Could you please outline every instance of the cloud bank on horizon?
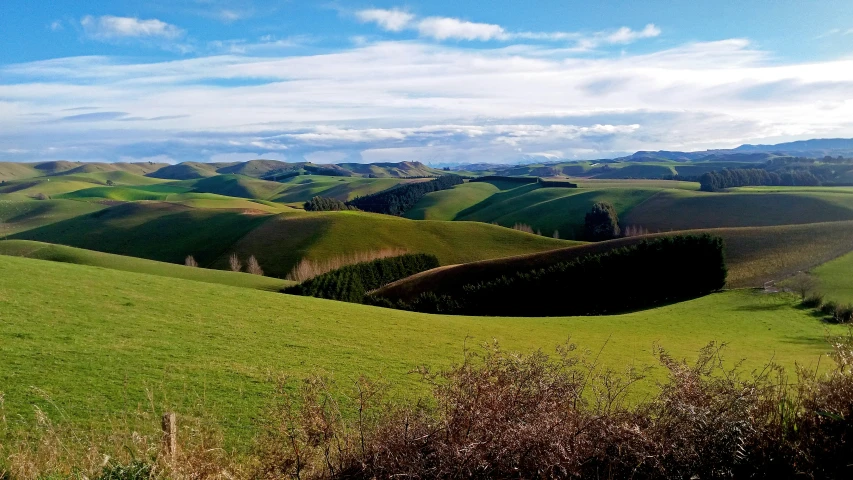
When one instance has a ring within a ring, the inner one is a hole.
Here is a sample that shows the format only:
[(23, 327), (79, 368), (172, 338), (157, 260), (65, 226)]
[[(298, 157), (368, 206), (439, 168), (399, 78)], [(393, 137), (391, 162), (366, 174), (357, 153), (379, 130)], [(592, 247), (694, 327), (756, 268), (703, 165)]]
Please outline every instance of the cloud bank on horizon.
[[(785, 61), (747, 37), (667, 40), (667, 27), (655, 23), (577, 30), (525, 29), (463, 17), (419, 14), (415, 9), (392, 5), (387, 8), (317, 9), (315, 13), (346, 29), (345, 38), (322, 32), (264, 33), (263, 28), (244, 26), (247, 37), (203, 39), (191, 27), (162, 17), (83, 13), (46, 22), (44, 35), (71, 34), (81, 48), (114, 53), (81, 54), (0, 63), (0, 161), (36, 161), (56, 159), (100, 161), (219, 161), (258, 158), (323, 162), (369, 162), (415, 160), (430, 163), (514, 162), (524, 158), (576, 159), (601, 158), (646, 149), (691, 150), (726, 148), (757, 140), (853, 136), (853, 57), (841, 55), (831, 59)], [(240, 1), (240, 9), (224, 0), (189, 0), (207, 6), (200, 16), (233, 27), (256, 11)], [(842, 30), (826, 32), (825, 37), (844, 36)]]

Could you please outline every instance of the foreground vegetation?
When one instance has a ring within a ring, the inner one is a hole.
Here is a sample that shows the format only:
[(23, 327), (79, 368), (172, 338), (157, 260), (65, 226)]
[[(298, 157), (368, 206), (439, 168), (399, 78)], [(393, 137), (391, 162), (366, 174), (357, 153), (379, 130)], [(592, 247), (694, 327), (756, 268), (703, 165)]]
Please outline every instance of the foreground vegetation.
[(640, 400), (631, 400), (633, 389), (648, 375), (648, 369), (614, 370), (600, 365), (600, 357), (568, 343), (558, 346), (555, 358), (538, 351), (528, 354), (506, 353), (496, 341), (479, 350), (464, 350), (462, 363), (439, 371), (422, 366), (416, 371), (431, 394), (401, 402), (389, 396), (389, 383), (364, 375), (342, 385), (324, 375), (311, 375), (298, 384), (281, 379), (258, 421), (256, 444), (244, 455), (226, 451), (212, 426), (189, 417), (173, 439), (181, 448), (163, 449), (156, 435), (123, 430), (110, 436), (114, 443), (55, 426), (43, 414), (32, 432), (0, 425), (0, 476), (28, 480), (50, 476), (137, 480), (159, 478), (453, 478), (793, 478), (838, 479), (852, 474), (853, 436), (853, 331), (843, 336), (830, 337), (832, 366), (823, 371), (799, 368), (793, 373), (772, 362), (749, 373), (724, 361), (725, 345), (711, 343), (702, 348), (695, 362), (681, 361), (657, 346), (652, 353), (666, 374), (657, 392)]

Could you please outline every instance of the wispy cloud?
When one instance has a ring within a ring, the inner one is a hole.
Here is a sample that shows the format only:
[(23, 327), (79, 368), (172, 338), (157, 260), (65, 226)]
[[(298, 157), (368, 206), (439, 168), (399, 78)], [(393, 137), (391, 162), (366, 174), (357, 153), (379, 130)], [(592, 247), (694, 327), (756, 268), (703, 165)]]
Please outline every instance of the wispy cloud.
[(131, 17), (120, 17), (108, 15), (99, 17), (89, 15), (82, 18), (80, 23), (89, 38), (104, 40), (110, 40), (126, 38), (147, 38), (176, 39), (184, 35), (185, 31), (175, 26), (157, 19), (142, 19)]
[(63, 22), (60, 20), (55, 20), (48, 25), (48, 28), (52, 31), (56, 32), (57, 31), (63, 30), (64, 28)]
[(399, 9), (366, 9), (355, 12), (355, 16), (361, 21), (367, 23), (375, 23), (385, 30), (394, 32), (398, 32), (408, 27), (415, 18), (415, 15)]
[(661, 29), (651, 23), (641, 30), (634, 30), (626, 26), (612, 31), (605, 31), (588, 34), (577, 32), (510, 32), (500, 25), (494, 24), (473, 22), (457, 18), (436, 16), (421, 18), (407, 11), (399, 9), (368, 9), (355, 12), (355, 16), (364, 23), (375, 23), (383, 30), (391, 32), (400, 32), (406, 30), (417, 31), (421, 37), (438, 40), (497, 41), (528, 40), (551, 41), (575, 41), (579, 50), (592, 49), (603, 45), (622, 44), (629, 44), (641, 39), (656, 37), (661, 34)]

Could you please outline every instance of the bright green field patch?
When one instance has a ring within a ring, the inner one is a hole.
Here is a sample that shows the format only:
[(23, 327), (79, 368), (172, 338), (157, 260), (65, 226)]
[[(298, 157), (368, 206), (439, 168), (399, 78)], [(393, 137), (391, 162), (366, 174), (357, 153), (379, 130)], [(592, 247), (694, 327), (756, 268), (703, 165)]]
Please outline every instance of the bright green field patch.
[(226, 271), (187, 267), (179, 265), (64, 246), (23, 240), (0, 240), (0, 255), (6, 255), (82, 265), (189, 280), (271, 291), (278, 291), (293, 283), (274, 278)]
[[(841, 332), (843, 328), (828, 326), (795, 306), (796, 300), (787, 295), (767, 295), (750, 291), (732, 291), (658, 309), (611, 317), (563, 318), (476, 318), (418, 314), (176, 279), (76, 265), (0, 256), (0, 379), (10, 422), (33, 417), (33, 403), (53, 417), (104, 428), (125, 411), (171, 409), (184, 416), (203, 410), (223, 423), (229, 441), (244, 444), (252, 438), (254, 422), (270, 389), (269, 376), (281, 372), (298, 377), (321, 371), (345, 383), (363, 373), (386, 377), (398, 395), (412, 395), (425, 390), (408, 371), (418, 365), (445, 366), (461, 358), (462, 347), (496, 339), (509, 349), (525, 351), (540, 348), (553, 353), (553, 347), (569, 338), (583, 347), (598, 350), (603, 344), (602, 365), (620, 368), (653, 364), (652, 346), (659, 343), (678, 357), (695, 358), (697, 350), (711, 340), (729, 342), (729, 359), (747, 358), (746, 371), (772, 360), (791, 368), (795, 361), (813, 367), (828, 347), (823, 340), (826, 330)], [(57, 407), (46, 402), (33, 387), (46, 391)]]
[(502, 190), (496, 184), (484, 182), (473, 182), (459, 185), (447, 190), (429, 193), (403, 216), (410, 219), (421, 220), (455, 220), (462, 211), (487, 199)]
[(811, 270), (820, 280), (820, 284), (819, 291), (825, 295), (826, 299), (838, 302), (853, 303), (853, 253), (850, 253)]

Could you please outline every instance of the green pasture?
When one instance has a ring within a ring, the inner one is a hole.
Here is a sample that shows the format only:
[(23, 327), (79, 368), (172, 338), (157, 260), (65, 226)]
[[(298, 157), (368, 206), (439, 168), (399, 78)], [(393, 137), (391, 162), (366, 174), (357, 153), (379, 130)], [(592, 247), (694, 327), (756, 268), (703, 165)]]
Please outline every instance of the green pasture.
[(24, 240), (1, 240), (0, 245), (0, 255), (21, 257), (97, 267), (188, 280), (273, 291), (278, 291), (294, 283), (270, 277), (202, 268), (193, 268), (180, 265), (126, 256), (105, 253), (65, 246)]
[[(442, 367), (461, 359), (462, 349), (495, 339), (511, 350), (528, 351), (540, 348), (550, 352), (568, 339), (600, 355), (601, 367), (654, 366), (653, 347), (660, 344), (678, 358), (692, 358), (709, 341), (728, 342), (727, 357), (732, 361), (746, 359), (742, 368), (747, 372), (771, 360), (790, 368), (796, 362), (813, 369), (827, 349), (824, 334), (842, 332), (844, 328), (827, 325), (796, 305), (796, 299), (786, 294), (765, 294), (753, 291), (731, 291), (652, 310), (610, 317), (564, 318), (476, 318), (418, 314), (117, 270), (0, 255), (0, 387), (5, 397), (5, 415), (11, 425), (32, 423), (35, 405), (54, 420), (103, 430), (129, 412), (172, 410), (183, 416), (206, 415), (223, 426), (229, 445), (246, 445), (251, 440), (258, 415), (272, 389), (272, 379), (282, 374), (298, 378), (313, 373), (329, 375), (344, 385), (361, 374), (383, 377), (398, 397), (417, 395), (426, 389), (409, 371), (418, 364)], [(639, 391), (651, 391), (655, 384), (649, 380)]]

